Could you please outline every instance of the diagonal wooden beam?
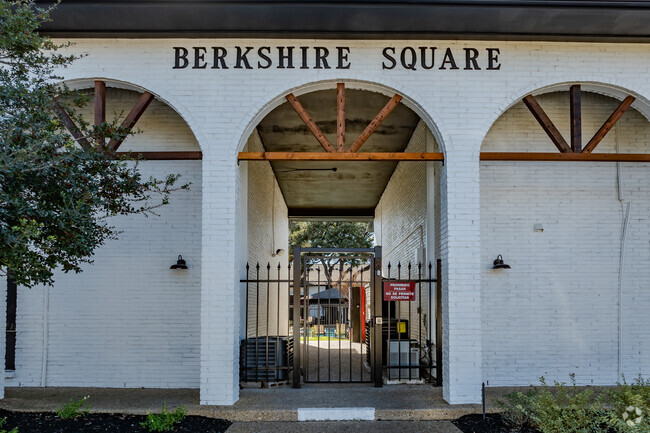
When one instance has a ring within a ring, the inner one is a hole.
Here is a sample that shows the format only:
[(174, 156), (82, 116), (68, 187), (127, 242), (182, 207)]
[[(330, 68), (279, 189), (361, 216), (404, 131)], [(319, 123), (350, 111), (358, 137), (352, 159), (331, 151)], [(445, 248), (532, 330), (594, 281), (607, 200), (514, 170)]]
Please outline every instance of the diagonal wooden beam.
[(595, 148), (604, 138), (611, 129), (622, 116), (626, 110), (630, 107), (635, 100), (635, 97), (631, 96), (627, 96), (605, 122), (588, 143), (582, 151), (584, 153), (591, 153)]
[[(106, 87), (105, 82), (97, 80), (95, 82), (94, 105), (94, 125), (99, 126), (105, 123), (105, 119)], [(97, 145), (101, 146), (105, 146), (104, 136), (97, 136)]]
[(144, 92), (140, 97), (121, 125), (121, 127), (127, 132), (123, 138), (113, 139), (109, 142), (108, 147), (110, 150), (114, 151), (118, 149), (126, 137), (126, 136), (132, 129), (155, 97), (150, 92)]
[(319, 142), (324, 149), (328, 152), (336, 152), (336, 150), (327, 139), (324, 135), (320, 129), (306, 111), (302, 105), (292, 93), (286, 96), (287, 101), (288, 101), (305, 124)]
[(73, 137), (79, 144), (84, 150), (88, 150), (92, 149), (92, 146), (88, 140), (84, 137), (82, 135), (78, 127), (70, 117), (63, 107), (58, 102), (55, 97), (51, 103), (53, 109)]
[(581, 89), (580, 85), (572, 85), (570, 88), (570, 109), (571, 131), (571, 148), (573, 152), (578, 153), (582, 152), (582, 139), (581, 116)]
[(345, 87), (344, 83), (338, 83), (337, 86), (337, 148), (338, 152), (344, 152), (345, 142)]
[(571, 149), (561, 134), (536, 100), (532, 95), (528, 95), (522, 99), (535, 118), (554, 144), (555, 144), (559, 151), (563, 153), (567, 152), (571, 152)]
[(397, 106), (402, 99), (401, 95), (395, 94), (357, 138), (350, 147), (348, 151), (353, 153), (358, 151), (359, 149), (365, 142), (375, 131), (383, 121)]

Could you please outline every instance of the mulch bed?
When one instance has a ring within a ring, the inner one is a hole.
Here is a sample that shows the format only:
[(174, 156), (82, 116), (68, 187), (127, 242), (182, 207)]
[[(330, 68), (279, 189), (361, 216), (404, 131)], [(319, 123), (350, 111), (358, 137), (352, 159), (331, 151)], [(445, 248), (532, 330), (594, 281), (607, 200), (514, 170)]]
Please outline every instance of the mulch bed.
[[(500, 413), (496, 413), (494, 414), (487, 414), (484, 422), (481, 414), (476, 414), (466, 415), (456, 420), (452, 421), (463, 433), (513, 433), (513, 430), (509, 429)], [(539, 433), (539, 430), (532, 428), (526, 428), (528, 429), (517, 430), (517, 433)], [(615, 430), (602, 426), (602, 433), (615, 433)]]
[[(10, 430), (17, 426), (19, 433), (84, 433), (99, 432), (122, 433), (150, 433), (139, 425), (145, 420), (146, 416), (115, 414), (89, 414), (74, 420), (63, 420), (53, 413), (29, 413), (0, 410), (0, 418), (8, 418), (4, 428)], [(226, 420), (196, 416), (188, 416), (180, 423), (175, 425), (171, 433), (223, 433), (232, 423)]]
[[(466, 415), (452, 422), (464, 433), (510, 433), (511, 431), (505, 423), (501, 414), (486, 414), (486, 419), (484, 422), (481, 414), (476, 414)], [(521, 433), (538, 433), (537, 429), (528, 429), (526, 430), (522, 430)]]

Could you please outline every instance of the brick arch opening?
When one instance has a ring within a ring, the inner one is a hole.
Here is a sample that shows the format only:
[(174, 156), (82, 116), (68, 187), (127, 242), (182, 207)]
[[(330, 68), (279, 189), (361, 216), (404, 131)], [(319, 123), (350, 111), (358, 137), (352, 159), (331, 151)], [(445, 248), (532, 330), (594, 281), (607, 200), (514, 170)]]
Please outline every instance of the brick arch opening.
[[(358, 221), (373, 226), (376, 244), (383, 247), (384, 274), (387, 275), (389, 262), (395, 278), (398, 263), (403, 264), (403, 276), (410, 261), (415, 268), (419, 260), (425, 268), (430, 261), (435, 274), (436, 260), (441, 254), (440, 215), (442, 166), (440, 161), (350, 161), (334, 160), (239, 160), (239, 193), (239, 262), (243, 277), (246, 262), (254, 269), (259, 262), (263, 276), (269, 263), (273, 277), (278, 262), (283, 270), (289, 265), (287, 255), (275, 257), (278, 248), (288, 252), (291, 247), (287, 239), (289, 221)], [(292, 101), (295, 97), (331, 147), (341, 146), (337, 104), (338, 82), (331, 81), (319, 83), (288, 91), (271, 102), (255, 117), (238, 147), (241, 152), (262, 154), (272, 152), (317, 153), (327, 155), (327, 148), (309, 126)], [(443, 147), (436, 138), (441, 134), (429, 127), (431, 122), (419, 113), (418, 105), (404, 99), (381, 122), (380, 126), (363, 142), (358, 153), (442, 153)], [(342, 148), (349, 149), (381, 110), (390, 104), (396, 92), (369, 83), (345, 82), (345, 137)], [(441, 347), (443, 341), (435, 341), (435, 300), (426, 292), (424, 314), (419, 316), (414, 307), (411, 311), (410, 331), (424, 346), (427, 340)], [(240, 289), (240, 311), (239, 333), (241, 340), (249, 336), (250, 322), (256, 311), (245, 284)], [(409, 315), (406, 301), (399, 314)], [(264, 306), (266, 301), (262, 295), (258, 304)], [(278, 309), (273, 300), (270, 311)], [(275, 293), (271, 293), (268, 299), (276, 299)]]

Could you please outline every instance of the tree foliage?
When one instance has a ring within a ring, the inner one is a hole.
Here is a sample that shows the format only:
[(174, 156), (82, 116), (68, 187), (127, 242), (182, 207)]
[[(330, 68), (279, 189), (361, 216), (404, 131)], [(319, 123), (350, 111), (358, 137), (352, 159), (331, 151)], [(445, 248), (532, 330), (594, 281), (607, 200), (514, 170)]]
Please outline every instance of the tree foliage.
[[(143, 179), (134, 158), (112, 156), (103, 145), (82, 148), (67, 131), (53, 105), (56, 100), (76, 123), (83, 137), (92, 143), (105, 143), (108, 139), (125, 136), (118, 120), (92, 127), (77, 113), (88, 101), (83, 93), (73, 91), (61, 84), (57, 71), (71, 64), (77, 57), (60, 53), (69, 45), (59, 45), (38, 33), (39, 26), (49, 18), (50, 9), (37, 8), (31, 0), (8, 1), (0, 0), (0, 273), (10, 272), (16, 283), (28, 286), (40, 283), (52, 284), (53, 271), (59, 267), (66, 272), (80, 272), (82, 263), (90, 262), (95, 249), (117, 234), (115, 228), (109, 225), (107, 218), (118, 215), (152, 213), (155, 208), (167, 203), (171, 192), (177, 189), (187, 189), (188, 185), (173, 187), (180, 176), (171, 175), (162, 180), (153, 178)], [(158, 195), (154, 202), (151, 194)]]
[[(291, 221), (290, 226), (289, 244), (313, 248), (371, 248), (373, 244), (373, 235), (368, 230), (368, 224), (353, 222), (295, 222)], [(341, 268), (343, 264), (354, 267), (363, 263), (359, 260), (341, 260), (339, 254), (324, 254), (325, 258), (317, 259), (323, 266), (324, 273), (330, 285), (332, 284), (332, 275), (337, 266)]]

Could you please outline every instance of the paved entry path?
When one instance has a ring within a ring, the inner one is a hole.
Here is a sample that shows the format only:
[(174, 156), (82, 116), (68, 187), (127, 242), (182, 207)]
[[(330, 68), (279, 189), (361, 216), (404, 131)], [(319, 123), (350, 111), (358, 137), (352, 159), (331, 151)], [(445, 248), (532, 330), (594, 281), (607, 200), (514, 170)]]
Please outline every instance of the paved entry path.
[(325, 337), (318, 341), (310, 340), (307, 349), (307, 361), (306, 365), (307, 377), (309, 381), (357, 382), (366, 381), (371, 381), (370, 371), (364, 366), (366, 352), (363, 344), (341, 339), (341, 340), (333, 338), (329, 340)]
[(236, 422), (228, 429), (227, 433), (296, 433), (337, 433), (360, 432), (386, 433), (390, 432), (409, 433), (461, 433), (450, 421), (369, 421), (363, 422), (351, 421), (343, 422)]

